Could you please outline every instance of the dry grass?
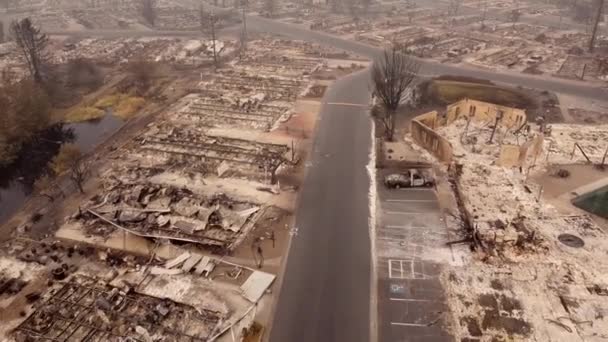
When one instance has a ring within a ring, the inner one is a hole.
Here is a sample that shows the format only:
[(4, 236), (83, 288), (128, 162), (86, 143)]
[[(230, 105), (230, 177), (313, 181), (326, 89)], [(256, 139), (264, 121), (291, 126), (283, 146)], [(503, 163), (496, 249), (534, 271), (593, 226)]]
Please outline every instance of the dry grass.
[(96, 102), (94, 106), (98, 108), (108, 109), (112, 109), (114, 115), (124, 120), (128, 119), (135, 115), (145, 104), (145, 99), (141, 97), (133, 96), (127, 94), (117, 93), (116, 94), (108, 95), (101, 98)]
[(51, 168), (56, 176), (70, 169), (71, 165), (82, 156), (79, 148), (73, 144), (66, 144), (61, 146), (59, 152), (52, 160), (50, 164)]
[(129, 96), (125, 94), (116, 93), (118, 94), (116, 94), (108, 95), (101, 98), (94, 104), (94, 107), (100, 108), (101, 109), (112, 108), (116, 106), (122, 101)]
[(253, 322), (253, 324), (247, 329), (246, 330), (243, 335), (243, 342), (257, 342), (261, 341), (263, 336), (264, 328), (261, 324), (257, 322)]
[(78, 107), (70, 111), (65, 115), (64, 120), (66, 122), (72, 122), (70, 123), (87, 121), (91, 120), (98, 119), (104, 116), (105, 114), (104, 110), (99, 109), (94, 107), (86, 106), (81, 106), (83, 107)]
[(145, 99), (141, 97), (129, 97), (122, 100), (114, 109), (114, 115), (124, 120), (126, 120), (130, 118), (138, 112), (145, 104)]

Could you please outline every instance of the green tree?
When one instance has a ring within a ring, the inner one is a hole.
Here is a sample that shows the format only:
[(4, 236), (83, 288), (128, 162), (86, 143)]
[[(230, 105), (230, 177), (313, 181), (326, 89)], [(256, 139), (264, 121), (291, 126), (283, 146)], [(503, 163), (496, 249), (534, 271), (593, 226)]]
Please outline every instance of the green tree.
[(23, 144), (31, 140), (37, 133), (48, 125), (51, 106), (49, 98), (45, 91), (37, 84), (29, 79), (0, 87), (0, 105), (3, 109), (0, 115), (0, 165), (7, 165), (12, 162), (20, 150)]

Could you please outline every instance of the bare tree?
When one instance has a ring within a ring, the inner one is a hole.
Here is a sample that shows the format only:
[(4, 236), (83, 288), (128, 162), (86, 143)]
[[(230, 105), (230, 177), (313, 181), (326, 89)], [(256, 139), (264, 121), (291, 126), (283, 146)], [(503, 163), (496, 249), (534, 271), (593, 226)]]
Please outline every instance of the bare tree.
[(449, 17), (453, 17), (457, 16), (459, 11), (462, 0), (450, 0), (448, 7), (448, 15)]
[(404, 47), (394, 46), (385, 50), (382, 57), (378, 60), (374, 61), (371, 72), (372, 81), (374, 88), (374, 96), (379, 99), (383, 107), (380, 114), (385, 130), (386, 137), (389, 141), (393, 141), (395, 130), (395, 119), (396, 113), (400, 105), (407, 97), (417, 74), (420, 68), (420, 64), (412, 57), (406, 53)]
[(371, 0), (361, 0), (361, 3), (363, 7), (363, 11), (364, 13), (368, 13), (370, 5), (371, 5)]
[(154, 26), (157, 18), (155, 5), (154, 0), (141, 0), (141, 14), (146, 21), (149, 25)]
[(485, 22), (487, 14), (487, 0), (484, 0), (483, 8), (481, 18), (480, 17), (481, 23), (481, 29), (484, 29), (485, 27)]
[[(246, 0), (240, 0), (241, 10), (242, 8), (242, 20), (243, 24), (239, 39), (239, 58), (243, 58), (244, 53), (246, 49), (247, 43), (247, 23), (246, 10), (248, 5), (248, 1)], [(237, 1), (235, 0), (235, 4)]]
[(412, 22), (416, 14), (412, 9), (409, 9), (407, 13), (408, 21), (409, 23), (413, 23)]
[(58, 195), (63, 196), (63, 193), (57, 183), (56, 179), (51, 175), (44, 175), (37, 179), (34, 184), (34, 189), (37, 195), (44, 197), (46, 197), (49, 201), (53, 202)]
[(341, 4), (341, 0), (327, 0), (331, 6), (331, 11), (334, 13), (336, 13), (340, 11), (342, 3)]
[(359, 11), (358, 4), (353, 0), (349, 0), (347, 3), (349, 13), (353, 17), (353, 21), (356, 25), (358, 23), (359, 19)]
[(143, 60), (139, 60), (137, 61), (133, 61), (126, 65), (126, 70), (130, 75), (132, 79), (133, 85), (138, 95), (144, 95), (148, 90), (150, 88), (157, 69), (155, 63)]
[(598, 0), (598, 7), (591, 36), (589, 43), (589, 52), (593, 52), (594, 48), (597, 31), (602, 14), (602, 12), (604, 5), (604, 0)]
[(62, 145), (58, 154), (53, 159), (51, 163), (51, 168), (56, 176), (65, 172), (69, 172), (69, 176), (80, 192), (84, 193), (83, 185), (90, 172), (89, 163), (85, 161), (80, 149), (75, 145), (72, 144)]
[(521, 16), (521, 11), (518, 9), (514, 9), (509, 13), (509, 17), (512, 23), (512, 27), (514, 28), (516, 23), (518, 22)]
[(25, 18), (18, 21), (13, 21), (10, 28), (11, 33), (14, 37), (17, 44), (21, 51), (22, 56), (27, 63), (30, 74), (36, 83), (40, 84), (44, 83), (48, 64), (48, 57), (46, 53), (46, 48), (48, 44), (48, 38), (45, 34), (41, 33), (40, 28), (36, 27), (29, 18)]
[(92, 90), (98, 88), (103, 82), (103, 75), (100, 69), (96, 66), (92, 60), (81, 58), (77, 58), (67, 62), (67, 84), (74, 87), (83, 87)]
[(273, 17), (275, 13), (276, 7), (276, 0), (264, 0), (263, 4), (263, 8), (265, 13), (268, 17)]
[(83, 186), (84, 182), (90, 173), (90, 164), (81, 157), (72, 162), (70, 166), (70, 177), (71, 179), (77, 187), (81, 194), (85, 192)]
[(212, 42), (212, 49), (214, 65), (216, 69), (219, 67), (220, 58), (220, 54), (224, 48), (218, 50), (217, 43), (217, 24), (219, 21), (218, 17), (213, 12), (205, 13), (203, 8), (201, 5), (200, 12), (200, 18), (201, 30), (204, 34), (208, 34)]

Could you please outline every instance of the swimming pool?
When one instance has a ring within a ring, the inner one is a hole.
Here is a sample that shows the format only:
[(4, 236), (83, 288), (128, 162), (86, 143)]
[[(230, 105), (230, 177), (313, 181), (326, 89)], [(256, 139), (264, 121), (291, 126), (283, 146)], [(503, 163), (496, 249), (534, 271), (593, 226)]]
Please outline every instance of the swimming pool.
[(572, 200), (572, 203), (576, 206), (584, 210), (594, 214), (608, 219), (608, 185), (598, 189), (582, 195)]

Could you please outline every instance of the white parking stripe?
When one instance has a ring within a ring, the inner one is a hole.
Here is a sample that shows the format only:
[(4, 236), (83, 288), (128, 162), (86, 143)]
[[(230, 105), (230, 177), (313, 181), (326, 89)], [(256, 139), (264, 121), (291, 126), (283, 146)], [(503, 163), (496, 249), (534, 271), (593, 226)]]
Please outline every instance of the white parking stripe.
[(326, 105), (331, 105), (346, 106), (361, 107), (365, 108), (369, 108), (371, 106), (367, 104), (348, 103), (340, 102), (326, 102)]
[(385, 213), (392, 215), (408, 215), (421, 214), (425, 214), (425, 212), (402, 212), (392, 211), (388, 211)]
[(427, 202), (438, 202), (435, 200), (419, 200), (401, 199), (388, 199), (387, 202), (422, 202), (420, 203)]
[(409, 323), (391, 322), (391, 325), (405, 326), (418, 327), (427, 327), (430, 325), (426, 324)]
[(432, 191), (435, 189), (431, 188), (400, 188), (395, 190), (404, 191)]
[(390, 298), (391, 301), (395, 301), (412, 302), (438, 302), (435, 300), (420, 299), (406, 298)]

